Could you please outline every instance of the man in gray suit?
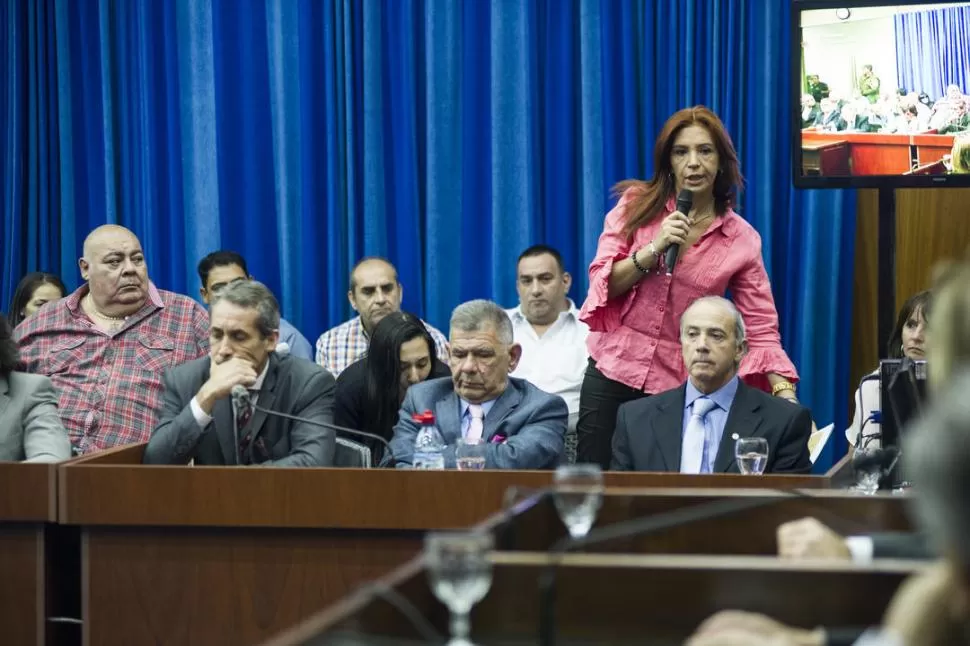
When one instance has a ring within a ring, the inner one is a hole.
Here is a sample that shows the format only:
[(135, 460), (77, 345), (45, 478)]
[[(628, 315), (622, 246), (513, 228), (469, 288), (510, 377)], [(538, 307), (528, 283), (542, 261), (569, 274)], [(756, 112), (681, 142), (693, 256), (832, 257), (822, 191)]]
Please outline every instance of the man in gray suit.
[(162, 420), (153, 432), (145, 453), (144, 462), (150, 464), (184, 464), (194, 459), (196, 464), (257, 464), (265, 466), (331, 466), (334, 458), (335, 438), (333, 431), (313, 424), (281, 418), (229, 401), (233, 388), (238, 385), (246, 386), (253, 402), (262, 408), (325, 423), (333, 422), (335, 379), (327, 371), (310, 362), (294, 358), (277, 356), (274, 351), (279, 338), (279, 306), (273, 294), (262, 284), (254, 281), (238, 281), (228, 285), (213, 297), (210, 310), (210, 355), (176, 367), (166, 373)]
[(58, 413), (58, 396), (49, 377), (13, 371), (19, 359), (17, 344), (12, 338), (12, 330), (5, 316), (0, 313), (0, 461), (57, 462), (71, 457), (71, 445)]
[(487, 444), (485, 468), (526, 469), (556, 468), (563, 456), (568, 410), (563, 398), (543, 392), (526, 380), (508, 377), (518, 363), (522, 350), (513, 340), (513, 327), (506, 312), (494, 302), (475, 300), (457, 306), (451, 317), (449, 338), (451, 378), (441, 378), (412, 385), (407, 392), (393, 436), (391, 446), (397, 465), (407, 467), (412, 463), (414, 443), (420, 425), (411, 417), (428, 409), (433, 412), (440, 432), (447, 446), (444, 456), (446, 468), (455, 468), (455, 446), (459, 438), (479, 437)]
[(612, 470), (696, 473), (739, 473), (734, 451), (736, 438), (761, 437), (767, 440), (769, 450), (765, 473), (807, 473), (810, 469), (808, 443), (812, 422), (810, 412), (795, 402), (772, 396), (747, 386), (738, 379), (737, 370), (747, 346), (744, 322), (734, 305), (726, 299), (712, 296), (698, 299), (688, 307), (681, 319), (681, 345), (689, 380), (681, 387), (622, 405), (619, 409), (613, 443)]

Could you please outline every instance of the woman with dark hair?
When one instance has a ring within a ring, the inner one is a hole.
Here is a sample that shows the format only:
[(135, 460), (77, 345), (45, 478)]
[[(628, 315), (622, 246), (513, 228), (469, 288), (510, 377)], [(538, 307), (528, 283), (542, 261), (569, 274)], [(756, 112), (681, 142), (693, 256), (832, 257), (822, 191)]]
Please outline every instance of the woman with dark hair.
[[(927, 316), (930, 305), (931, 292), (927, 290), (913, 295), (905, 302), (900, 310), (893, 330), (887, 343), (886, 356), (891, 359), (909, 358), (913, 360), (924, 360), (926, 351), (926, 334)], [(881, 410), (881, 393), (878, 379), (863, 380), (854, 395), (855, 409), (852, 423), (846, 430), (846, 437), (852, 447), (858, 446), (861, 438), (862, 445), (871, 448), (880, 447), (881, 428), (879, 423), (874, 421), (867, 422), (873, 412)], [(865, 377), (878, 377), (878, 369)]]
[[(761, 240), (754, 228), (732, 210), (736, 191), (743, 183), (734, 146), (719, 118), (702, 105), (676, 112), (665, 124), (654, 145), (654, 176), (648, 180), (626, 180), (614, 187), (620, 201), (606, 217), (595, 258), (589, 268), (590, 288), (580, 318), (589, 325), (588, 348), (591, 356), (581, 391), (577, 461), (609, 466), (618, 407), (626, 402), (682, 386), (687, 374), (682, 356), (679, 325), (682, 314), (693, 301), (704, 296), (724, 296), (729, 289), (747, 327), (749, 348), (740, 365), (739, 376), (748, 384), (794, 401), (797, 372), (781, 346), (778, 318), (761, 252)], [(677, 209), (675, 199), (685, 189), (692, 194), (692, 206), (686, 214)], [(664, 260), (667, 250), (675, 250), (676, 268), (670, 274)]]
[(4, 315), (0, 314), (0, 401), (6, 401), (0, 409), (0, 461), (57, 462), (71, 457), (71, 445), (58, 413), (58, 397), (49, 378), (45, 376), (23, 373), (14, 370), (18, 361), (18, 348), (12, 337), (12, 329)]
[(61, 279), (54, 274), (43, 272), (33, 272), (23, 276), (16, 289), (8, 313), (10, 325), (14, 328), (25, 319), (32, 315), (45, 303), (63, 298), (67, 291)]
[[(375, 326), (366, 355), (342, 372), (336, 381), (335, 408), (335, 424), (378, 434), (390, 441), (401, 404), (409, 386), (433, 378), (450, 377), (451, 373), (447, 365), (437, 359), (434, 340), (418, 317), (406, 312), (396, 312), (387, 315)], [(376, 442), (368, 442), (373, 454), (374, 465), (380, 463), (384, 450), (382, 445)], [(348, 438), (360, 442), (356, 436)]]

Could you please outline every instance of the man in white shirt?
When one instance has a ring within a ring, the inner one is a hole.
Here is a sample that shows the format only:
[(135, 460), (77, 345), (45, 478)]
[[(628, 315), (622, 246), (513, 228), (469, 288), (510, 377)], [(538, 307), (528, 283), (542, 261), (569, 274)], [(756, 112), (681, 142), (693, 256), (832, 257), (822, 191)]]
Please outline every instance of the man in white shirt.
[(569, 413), (566, 440), (566, 457), (569, 462), (575, 462), (576, 438), (575, 432), (579, 408), (580, 390), (588, 360), (587, 339), (589, 327), (579, 320), (577, 307), (567, 296), (571, 283), (571, 276), (564, 268), (561, 254), (554, 248), (544, 245), (535, 245), (522, 252), (518, 259), (516, 285), (520, 300), (519, 307), (506, 310), (513, 325), (515, 342), (522, 346), (522, 356), (516, 368), (510, 376), (527, 380), (545, 392), (559, 396), (566, 402)]

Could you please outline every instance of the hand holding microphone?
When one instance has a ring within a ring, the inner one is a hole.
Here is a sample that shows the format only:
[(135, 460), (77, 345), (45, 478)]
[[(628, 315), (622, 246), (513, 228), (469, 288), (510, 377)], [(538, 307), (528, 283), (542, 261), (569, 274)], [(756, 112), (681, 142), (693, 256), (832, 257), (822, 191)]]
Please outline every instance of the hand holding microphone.
[(668, 275), (672, 274), (681, 247), (686, 244), (687, 237), (690, 233), (691, 221), (688, 215), (691, 209), (693, 200), (693, 193), (688, 189), (682, 189), (677, 197), (675, 212), (669, 215), (662, 224), (661, 232), (656, 245), (659, 249), (665, 250), (665, 262)]

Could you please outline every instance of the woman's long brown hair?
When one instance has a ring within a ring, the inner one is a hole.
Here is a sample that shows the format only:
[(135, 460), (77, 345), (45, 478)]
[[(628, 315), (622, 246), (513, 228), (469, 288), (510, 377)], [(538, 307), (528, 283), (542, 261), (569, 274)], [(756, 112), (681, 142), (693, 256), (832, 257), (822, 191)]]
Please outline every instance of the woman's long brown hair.
[(713, 112), (704, 106), (696, 106), (678, 111), (666, 121), (656, 141), (654, 151), (654, 177), (647, 181), (631, 179), (619, 182), (612, 188), (614, 195), (619, 196), (631, 189), (636, 189), (627, 205), (628, 216), (623, 232), (630, 239), (636, 230), (653, 220), (662, 210), (667, 200), (674, 196), (675, 186), (671, 162), (671, 154), (674, 141), (681, 130), (690, 125), (700, 125), (710, 133), (718, 152), (720, 167), (715, 179), (713, 191), (716, 213), (721, 216), (733, 205), (735, 190), (743, 187), (743, 178), (740, 173), (736, 150), (722, 122)]

